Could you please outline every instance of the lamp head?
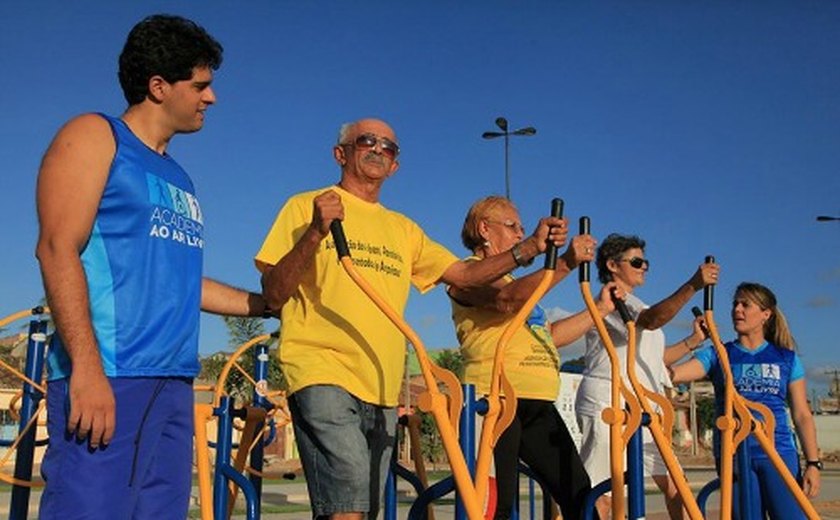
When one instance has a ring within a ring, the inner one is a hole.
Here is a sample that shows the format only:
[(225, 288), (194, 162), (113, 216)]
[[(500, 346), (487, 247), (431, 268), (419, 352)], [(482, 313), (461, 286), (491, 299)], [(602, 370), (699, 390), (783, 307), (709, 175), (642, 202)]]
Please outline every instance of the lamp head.
[(497, 117), (495, 121), (496, 124), (503, 132), (507, 132), (508, 127), (508, 123), (505, 117)]
[(532, 136), (536, 134), (536, 129), (533, 127), (525, 127), (527, 128), (522, 128), (512, 132), (513, 135), (530, 136)]

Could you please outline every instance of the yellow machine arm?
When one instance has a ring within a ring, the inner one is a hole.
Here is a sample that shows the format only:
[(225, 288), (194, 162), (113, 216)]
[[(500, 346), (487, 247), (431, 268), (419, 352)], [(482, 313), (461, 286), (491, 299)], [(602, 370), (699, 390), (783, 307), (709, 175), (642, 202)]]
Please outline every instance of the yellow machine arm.
[[(430, 412), (435, 420), (451, 467), (458, 492), (470, 520), (479, 520), (483, 518), (481, 504), (477, 497), (474, 485), (458, 442), (457, 427), (462, 397), (461, 387), (454, 375), (435, 365), (434, 369), (421, 340), (411, 328), (355, 269), (352, 262), (341, 222), (335, 219), (331, 226), (331, 230), (340, 261), (346, 272), (357, 285), (405, 336), (414, 347), (426, 387), (426, 392), (419, 397), (418, 406), (423, 411)], [(434, 375), (448, 372), (452, 377), (446, 376), (442, 382), (453, 386), (448, 389), (451, 407), (448, 407), (447, 398), (438, 388), (438, 382)]]

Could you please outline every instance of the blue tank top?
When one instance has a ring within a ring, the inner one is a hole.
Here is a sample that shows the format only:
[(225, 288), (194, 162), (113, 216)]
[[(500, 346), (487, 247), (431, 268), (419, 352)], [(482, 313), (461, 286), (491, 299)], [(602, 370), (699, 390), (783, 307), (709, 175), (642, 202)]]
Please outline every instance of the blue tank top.
[[(198, 345), (203, 243), (203, 219), (191, 180), (184, 170), (167, 154), (160, 155), (139, 140), (122, 120), (102, 115), (110, 124), (116, 143), (116, 150), (88, 243), (80, 255), (88, 286), (91, 317), (105, 372), (108, 377), (179, 376), (194, 377), (199, 372)], [(53, 334), (47, 360), (49, 380), (70, 376), (71, 363), (58, 334)]]
[[(735, 341), (724, 344), (730, 362), (735, 388), (746, 399), (767, 405), (775, 416), (776, 424), (774, 435), (776, 450), (780, 453), (797, 453), (786, 406), (788, 385), (792, 382), (804, 377), (804, 370), (795, 352), (768, 342), (757, 349), (751, 351), (741, 346)], [(717, 416), (723, 413), (724, 378), (716, 353), (710, 345), (697, 352), (695, 356), (706, 368), (715, 388), (715, 398)], [(752, 458), (766, 458), (767, 456), (756, 440), (751, 435), (746, 441)], [(717, 458), (720, 452), (720, 431), (714, 429), (714, 453)], [(759, 419), (759, 414), (752, 412)]]

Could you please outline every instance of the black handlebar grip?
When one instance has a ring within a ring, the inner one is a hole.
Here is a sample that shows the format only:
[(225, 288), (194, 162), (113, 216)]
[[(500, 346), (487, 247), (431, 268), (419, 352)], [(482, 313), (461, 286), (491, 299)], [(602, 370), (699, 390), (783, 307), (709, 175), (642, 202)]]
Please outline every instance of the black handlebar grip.
[(625, 302), (621, 298), (616, 297), (614, 288), (610, 292), (610, 294), (615, 306), (619, 313), (623, 322), (627, 323), (634, 320), (633, 319), (629, 311)]
[(340, 259), (346, 256), (350, 256), (350, 252), (344, 232), (342, 222), (335, 218), (330, 225), (330, 229), (335, 245), (339, 259)]
[[(704, 310), (709, 311), (713, 310), (714, 294), (714, 285), (706, 285), (704, 288)], [(710, 255), (705, 257), (705, 263), (709, 264), (711, 263), (715, 263), (715, 257)]]
[[(550, 270), (554, 270), (556, 266), (557, 252), (557, 248), (553, 243), (549, 242), (546, 249), (546, 252), (544, 268)], [(564, 201), (559, 198), (553, 198), (551, 205), (551, 217), (563, 218)]]
[[(581, 283), (590, 281), (590, 261), (579, 263), (579, 282)], [(579, 234), (584, 235), (590, 233), (590, 219), (586, 215), (579, 218)]]
[[(699, 307), (695, 306), (693, 306), (691, 310), (696, 319), (703, 316), (703, 313)], [(708, 329), (705, 325), (701, 324), (701, 329), (705, 337), (708, 338), (710, 335)]]

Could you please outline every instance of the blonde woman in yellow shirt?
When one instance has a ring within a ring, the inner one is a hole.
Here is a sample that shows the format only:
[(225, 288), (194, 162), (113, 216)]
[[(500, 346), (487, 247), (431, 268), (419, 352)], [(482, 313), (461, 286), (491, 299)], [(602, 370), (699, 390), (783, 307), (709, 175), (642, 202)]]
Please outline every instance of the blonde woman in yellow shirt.
[[(504, 372), (516, 391), (517, 411), (514, 421), (500, 438), (494, 451), (497, 495), (496, 519), (510, 518), (518, 484), (517, 462), (521, 458), (547, 488), (559, 506), (564, 518), (572, 520), (582, 517), (584, 500), (592, 486), (568, 430), (554, 405), (560, 383), (558, 346), (567, 345), (593, 325), (587, 311), (550, 324), (541, 306), (537, 306), (525, 324), (514, 332), (505, 350)], [(543, 274), (538, 271), (519, 278), (508, 275), (482, 288), (467, 289), (448, 287), (457, 334), (465, 361), (464, 381), (476, 386), (478, 394), (488, 394), (495, 351), (500, 338), (514, 316), (533, 292)], [(503, 197), (493, 196), (476, 201), (467, 214), (462, 231), (462, 242), (473, 253), (466, 261), (479, 264), (496, 255), (507, 253), (513, 256), (525, 233), (518, 212), (512, 202)], [(553, 283), (558, 283), (581, 262), (592, 260), (596, 242), (590, 235), (573, 237), (569, 247), (557, 263)], [(597, 303), (603, 315), (614, 310), (606, 287)]]

